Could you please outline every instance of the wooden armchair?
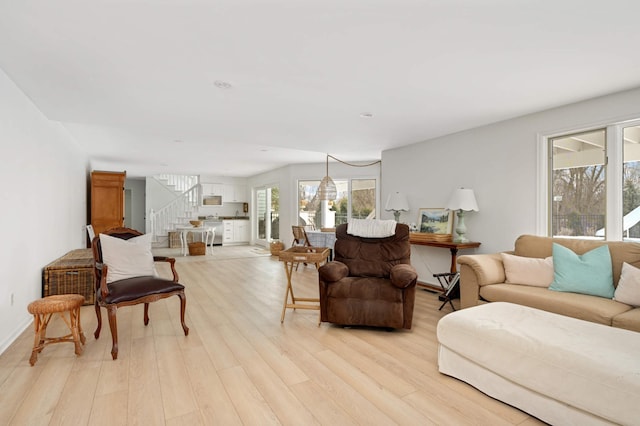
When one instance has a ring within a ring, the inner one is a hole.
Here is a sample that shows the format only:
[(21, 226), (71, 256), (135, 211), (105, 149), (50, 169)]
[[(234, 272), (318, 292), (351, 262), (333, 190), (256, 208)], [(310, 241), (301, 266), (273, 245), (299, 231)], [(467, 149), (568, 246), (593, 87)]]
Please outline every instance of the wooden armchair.
[[(95, 280), (96, 290), (95, 307), (97, 318), (97, 327), (94, 333), (95, 339), (99, 338), (102, 322), (100, 307), (107, 309), (112, 339), (112, 358), (117, 360), (118, 348), (118, 340), (116, 315), (117, 308), (144, 303), (144, 324), (147, 325), (149, 321), (148, 309), (149, 303), (176, 295), (180, 298), (180, 312), (181, 324), (186, 337), (190, 330), (186, 325), (184, 320), (186, 305), (186, 298), (183, 285), (178, 282), (178, 275), (175, 269), (175, 259), (167, 257), (153, 257), (153, 262), (161, 261), (170, 263), (173, 276), (172, 280), (161, 278), (151, 274), (136, 276), (115, 280), (110, 280), (108, 275), (110, 266), (108, 261), (104, 263), (102, 245), (98, 234), (92, 241), (92, 247), (95, 266)], [(102, 233), (109, 236), (124, 240), (128, 240), (144, 235), (138, 231), (128, 228), (114, 228)], [(120, 273), (122, 269), (112, 263), (112, 268)], [(117, 253), (121, 256), (126, 256), (126, 253)]]

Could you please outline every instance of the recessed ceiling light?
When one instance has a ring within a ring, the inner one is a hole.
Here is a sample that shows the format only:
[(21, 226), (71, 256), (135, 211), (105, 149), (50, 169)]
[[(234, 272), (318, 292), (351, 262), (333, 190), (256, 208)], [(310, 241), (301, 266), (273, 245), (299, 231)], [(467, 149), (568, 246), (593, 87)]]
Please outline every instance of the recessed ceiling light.
[(214, 81), (214, 85), (218, 88), (223, 89), (228, 89), (232, 88), (232, 85), (230, 83), (223, 81), (219, 80), (215, 80), (217, 81)]
[(373, 113), (368, 112), (364, 112), (360, 114), (360, 117), (365, 118), (373, 118)]

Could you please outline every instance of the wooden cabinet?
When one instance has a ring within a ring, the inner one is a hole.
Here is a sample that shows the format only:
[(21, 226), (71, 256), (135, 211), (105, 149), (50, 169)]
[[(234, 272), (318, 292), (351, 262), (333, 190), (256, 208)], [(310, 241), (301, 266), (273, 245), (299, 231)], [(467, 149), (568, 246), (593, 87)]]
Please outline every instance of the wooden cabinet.
[(94, 171), (91, 174), (91, 191), (90, 200), (91, 206), (90, 210), (91, 220), (91, 224), (96, 235), (109, 229), (116, 227), (122, 227), (124, 223), (124, 185), (126, 172), (116, 172)]

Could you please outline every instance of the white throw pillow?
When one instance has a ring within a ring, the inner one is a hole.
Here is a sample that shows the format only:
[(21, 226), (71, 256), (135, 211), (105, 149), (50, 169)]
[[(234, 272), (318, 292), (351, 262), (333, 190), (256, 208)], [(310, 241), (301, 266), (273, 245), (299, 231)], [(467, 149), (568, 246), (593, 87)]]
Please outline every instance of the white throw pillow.
[(548, 287), (554, 279), (553, 259), (551, 256), (543, 259), (539, 258), (532, 258), (501, 253), (505, 271), (506, 279), (505, 283), (527, 285), (541, 287)]
[(633, 266), (625, 262), (623, 262), (621, 274), (617, 287), (614, 294), (614, 300), (637, 307), (640, 307), (640, 269)]
[(146, 234), (126, 240), (104, 234), (100, 234), (100, 240), (103, 258), (103, 263), (108, 266), (107, 283), (138, 276), (157, 276), (151, 248), (151, 244), (152, 234)]

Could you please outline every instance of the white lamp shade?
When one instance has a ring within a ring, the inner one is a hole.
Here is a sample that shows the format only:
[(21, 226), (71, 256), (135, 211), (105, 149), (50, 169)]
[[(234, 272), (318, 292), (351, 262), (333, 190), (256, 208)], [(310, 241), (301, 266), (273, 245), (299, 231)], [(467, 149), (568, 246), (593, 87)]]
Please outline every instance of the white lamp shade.
[(405, 195), (399, 192), (395, 192), (390, 194), (387, 200), (385, 207), (385, 211), (409, 211), (409, 205), (407, 199)]
[(476, 199), (474, 193), (473, 189), (464, 188), (460, 188), (455, 190), (450, 199), (446, 207), (447, 209), (452, 210), (475, 211), (479, 211)]

